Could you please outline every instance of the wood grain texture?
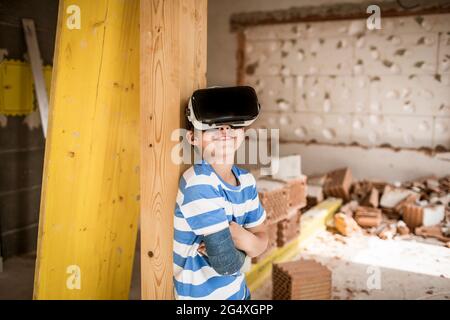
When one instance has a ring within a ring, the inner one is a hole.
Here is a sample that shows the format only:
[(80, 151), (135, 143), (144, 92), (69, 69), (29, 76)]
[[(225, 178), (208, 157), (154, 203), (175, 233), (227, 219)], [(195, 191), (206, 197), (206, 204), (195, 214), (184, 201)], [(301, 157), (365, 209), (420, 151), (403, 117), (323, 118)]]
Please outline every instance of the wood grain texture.
[[(57, 35), (52, 82), (48, 135), (44, 165), (34, 295), (34, 299), (128, 299), (137, 230), (139, 204), (139, 0), (99, 0), (72, 0), (60, 2)], [(66, 23), (68, 16), (66, 10), (68, 5), (79, 5), (81, 16), (81, 29), (68, 29)], [(71, 277), (69, 266), (79, 266), (80, 288), (72, 288), (68, 283)]]
[(141, 246), (141, 265), (142, 299), (173, 299), (173, 218), (180, 174), (188, 167), (174, 163), (171, 158), (171, 151), (178, 141), (171, 141), (172, 132), (184, 126), (184, 109), (190, 96), (195, 89), (206, 86), (206, 36), (207, 0), (141, 0), (140, 12), (141, 16), (140, 30), (141, 40)]

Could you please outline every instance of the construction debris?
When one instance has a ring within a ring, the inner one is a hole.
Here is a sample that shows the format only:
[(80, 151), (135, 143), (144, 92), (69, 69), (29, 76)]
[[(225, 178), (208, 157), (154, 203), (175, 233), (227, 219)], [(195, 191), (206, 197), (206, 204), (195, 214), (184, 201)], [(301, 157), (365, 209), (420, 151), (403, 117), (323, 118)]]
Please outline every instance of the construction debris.
[(327, 174), (326, 182), (323, 187), (324, 194), (328, 197), (334, 197), (341, 198), (345, 201), (350, 200), (350, 190), (352, 183), (352, 176), (350, 171), (347, 167), (343, 169), (336, 170)]
[(442, 205), (430, 205), (422, 206), (415, 204), (408, 204), (403, 207), (403, 218), (408, 227), (412, 229), (422, 226), (432, 226), (440, 223), (444, 219), (445, 215), (445, 207)]
[[(333, 227), (342, 235), (347, 236), (354, 232), (358, 231), (361, 226), (365, 233), (376, 235), (383, 239), (393, 239), (396, 235), (403, 236), (410, 235), (413, 231), (415, 235), (435, 238), (445, 242), (447, 238), (450, 239), (450, 175), (439, 179), (435, 177), (428, 177), (402, 183), (392, 183), (365, 180), (352, 182), (352, 175), (348, 168), (333, 171), (325, 175), (315, 176), (308, 179), (308, 187), (315, 186), (317, 191), (323, 185), (323, 191), (326, 196), (338, 197), (343, 199), (344, 203), (328, 227)], [(315, 200), (311, 196), (308, 200), (308, 205)]]
[(435, 238), (443, 242), (448, 242), (450, 241), (450, 237), (445, 237), (442, 231), (443, 228), (438, 225), (434, 225), (436, 226), (424, 227), (426, 226), (420, 227), (415, 229), (415, 234), (420, 236), (427, 237)]
[(404, 221), (401, 220), (397, 222), (397, 230), (400, 235), (408, 235), (410, 232), (410, 230)]
[(360, 226), (364, 228), (377, 227), (381, 224), (382, 220), (382, 213), (380, 209), (375, 208), (371, 207), (360, 206), (356, 208), (355, 216), (355, 220)]
[(334, 219), (335, 226), (338, 231), (343, 235), (347, 236), (351, 234), (360, 230), (360, 228), (354, 219), (342, 213), (337, 213), (339, 214), (335, 214)]
[(393, 239), (397, 232), (397, 226), (394, 224), (388, 224), (383, 227), (383, 228), (378, 234), (379, 237), (384, 240), (389, 240)]
[(380, 206), (386, 208), (393, 208), (397, 206), (398, 204), (409, 196), (414, 194), (414, 191), (402, 188), (396, 188), (392, 186), (388, 185), (385, 186), (382, 196), (380, 200)]
[(327, 268), (319, 263), (312, 260), (301, 260), (297, 261), (275, 264), (273, 266), (272, 272), (273, 290), (273, 300), (324, 300), (331, 299), (332, 282), (331, 277), (331, 271)]

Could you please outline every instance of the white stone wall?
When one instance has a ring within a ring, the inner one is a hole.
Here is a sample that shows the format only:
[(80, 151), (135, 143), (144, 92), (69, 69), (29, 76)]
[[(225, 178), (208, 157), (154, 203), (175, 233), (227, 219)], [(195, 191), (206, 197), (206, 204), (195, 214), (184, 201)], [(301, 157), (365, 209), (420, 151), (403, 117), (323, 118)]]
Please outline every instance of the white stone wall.
[(282, 141), (297, 142), (315, 142), (333, 144), (343, 143), (347, 144), (356, 143), (363, 146), (376, 146), (387, 145), (403, 148), (438, 147), (450, 148), (450, 14), (382, 18), (382, 29), (370, 31), (366, 28), (364, 20), (335, 21), (258, 26), (246, 29), (246, 70), (245, 82), (257, 89), (263, 110), (259, 119), (255, 123), (255, 127), (279, 128)]

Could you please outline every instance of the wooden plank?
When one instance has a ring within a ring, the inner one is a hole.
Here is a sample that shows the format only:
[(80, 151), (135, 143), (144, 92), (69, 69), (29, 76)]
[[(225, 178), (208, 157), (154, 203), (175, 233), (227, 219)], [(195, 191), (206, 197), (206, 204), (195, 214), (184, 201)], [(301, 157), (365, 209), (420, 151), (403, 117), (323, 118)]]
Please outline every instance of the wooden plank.
[[(139, 206), (139, 0), (133, 0), (72, 0), (60, 2), (57, 35), (50, 101), (50, 115), (44, 167), (34, 293), (34, 299), (128, 299), (136, 238)], [(66, 22), (70, 15), (67, 11), (68, 5), (76, 5), (80, 9), (81, 29), (69, 29)]]
[(31, 19), (22, 19), (22, 22), (27, 46), (28, 56), (30, 61), (34, 82), (34, 86), (38, 104), (40, 114), (42, 129), (45, 138), (47, 133), (48, 115), (48, 99), (45, 80), (43, 70), (43, 66), (35, 29), (34, 21)]
[(141, 263), (142, 299), (173, 299), (173, 267), (172, 263), (173, 225), (173, 217), (180, 174), (187, 166), (174, 163), (171, 158), (171, 151), (178, 141), (171, 141), (172, 131), (184, 127), (184, 109), (188, 99), (194, 90), (206, 86), (206, 34), (207, 0), (175, 0), (171, 1), (141, 0), (141, 22), (140, 26), (141, 44), (141, 218)]

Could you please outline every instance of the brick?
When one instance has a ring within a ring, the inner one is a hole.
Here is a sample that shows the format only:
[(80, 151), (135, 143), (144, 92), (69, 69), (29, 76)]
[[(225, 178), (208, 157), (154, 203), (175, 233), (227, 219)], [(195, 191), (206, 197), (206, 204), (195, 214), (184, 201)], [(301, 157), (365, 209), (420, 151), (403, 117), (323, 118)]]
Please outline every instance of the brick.
[(288, 218), (281, 220), (277, 225), (277, 246), (281, 248), (299, 236), (300, 232), (300, 227), (301, 213), (300, 209), (290, 213)]
[(374, 186), (370, 191), (363, 199), (361, 203), (364, 206), (369, 206), (375, 208), (377, 208), (379, 204), (379, 193), (378, 191)]
[(272, 273), (273, 289), (273, 300), (308, 300), (331, 299), (331, 288), (332, 284), (331, 271), (323, 265), (312, 260), (298, 260), (300, 261), (287, 262), (273, 265)]
[(296, 208), (300, 209), (306, 206), (306, 192), (307, 188), (306, 183), (306, 176), (301, 176), (301, 177), (294, 179), (285, 180), (288, 191), (288, 199), (290, 208)]
[(380, 225), (382, 220), (382, 213), (380, 209), (370, 207), (360, 206), (356, 209), (355, 216), (355, 220), (358, 224), (359, 225), (364, 228), (376, 227)]
[(352, 176), (351, 171), (347, 168), (336, 170), (328, 173), (326, 182), (325, 182), (323, 190), (326, 197), (335, 197), (344, 199), (344, 201), (350, 200), (350, 189), (352, 182)]
[(288, 212), (288, 206), (289, 202), (288, 195), (288, 190), (284, 183), (279, 182), (267, 179), (259, 179), (257, 182), (257, 187), (259, 196), (261, 203), (265, 210), (267, 215), (267, 219), (269, 223), (274, 223), (283, 219), (287, 216)]
[(413, 204), (408, 204), (403, 207), (403, 218), (405, 222), (409, 228), (414, 229), (421, 226), (431, 226), (441, 223), (445, 216), (445, 207), (442, 205), (433, 205), (421, 206)]

